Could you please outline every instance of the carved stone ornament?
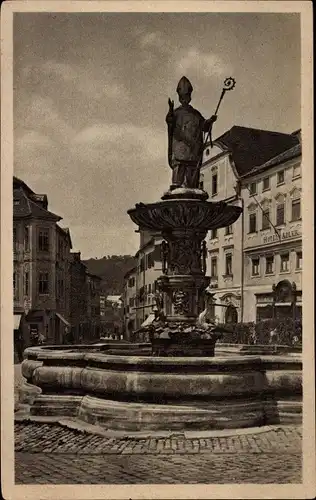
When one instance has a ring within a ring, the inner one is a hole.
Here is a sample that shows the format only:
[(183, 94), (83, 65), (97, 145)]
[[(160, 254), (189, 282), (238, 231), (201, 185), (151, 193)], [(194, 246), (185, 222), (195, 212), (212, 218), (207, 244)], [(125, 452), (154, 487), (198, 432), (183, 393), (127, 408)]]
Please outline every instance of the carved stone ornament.
[(187, 314), (189, 311), (189, 295), (188, 293), (183, 291), (184, 290), (178, 290), (174, 292), (173, 297), (174, 310), (176, 314), (183, 315)]
[(171, 274), (182, 274), (187, 275), (193, 273), (202, 273), (201, 258), (201, 244), (199, 239), (186, 239), (176, 239), (170, 240), (169, 244), (168, 263), (168, 269)]

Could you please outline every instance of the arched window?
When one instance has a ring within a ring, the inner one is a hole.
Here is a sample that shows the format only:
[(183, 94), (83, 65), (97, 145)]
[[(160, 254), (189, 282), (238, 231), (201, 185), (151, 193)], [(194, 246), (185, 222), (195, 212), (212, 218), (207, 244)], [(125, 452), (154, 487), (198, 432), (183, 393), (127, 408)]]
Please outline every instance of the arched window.
[(285, 222), (285, 197), (283, 194), (279, 194), (276, 198), (276, 204), (277, 202), (276, 209), (276, 226), (283, 225)]
[(238, 321), (238, 315), (236, 307), (231, 304), (227, 307), (225, 314), (225, 323), (237, 323)]

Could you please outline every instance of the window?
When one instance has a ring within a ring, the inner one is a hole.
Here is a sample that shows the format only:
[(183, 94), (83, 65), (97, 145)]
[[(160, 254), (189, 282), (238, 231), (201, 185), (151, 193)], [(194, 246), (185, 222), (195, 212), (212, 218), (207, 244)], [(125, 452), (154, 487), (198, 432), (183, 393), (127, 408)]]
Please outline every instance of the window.
[(199, 185), (199, 189), (203, 190), (204, 186), (204, 174), (202, 173), (200, 173)]
[(252, 276), (258, 276), (259, 274), (259, 270), (260, 262), (259, 258), (253, 258), (252, 261)]
[(45, 252), (49, 251), (49, 231), (47, 230), (41, 230), (39, 231), (38, 240), (38, 247), (39, 251), (45, 251)]
[(253, 233), (257, 231), (256, 213), (253, 213), (249, 214), (249, 233)]
[(217, 278), (218, 274), (217, 267), (217, 257), (212, 257), (211, 262), (211, 277), (213, 278)]
[(271, 178), (267, 177), (263, 179), (263, 191), (269, 190), (270, 186), (270, 179)]
[(294, 199), (296, 200), (292, 200), (292, 221), (295, 221), (300, 220), (301, 216), (301, 203), (300, 199)]
[(208, 147), (205, 152), (206, 156), (209, 156), (210, 152), (210, 150)]
[(277, 185), (285, 183), (284, 182), (284, 170), (277, 172)]
[(217, 229), (213, 229), (215, 230), (211, 230), (211, 239), (216, 239), (217, 237)]
[(132, 287), (135, 286), (135, 278), (133, 277), (134, 278), (130, 278), (128, 281), (128, 287)]
[(226, 227), (225, 231), (225, 235), (229, 235), (233, 233), (233, 229), (232, 225), (230, 225)]
[(283, 225), (285, 221), (284, 214), (285, 204), (284, 206), (284, 201), (277, 203), (276, 216), (276, 226)]
[(25, 226), (24, 229), (24, 249), (25, 251), (29, 251), (30, 247), (29, 234), (29, 230), (30, 230), (29, 226)]
[(215, 196), (217, 193), (218, 185), (217, 187), (218, 182), (218, 178), (217, 173), (216, 173), (212, 175), (212, 196)]
[(255, 181), (254, 183), (250, 183), (249, 188), (250, 195), (255, 195), (257, 192), (257, 185)]
[(300, 164), (298, 165), (293, 166), (293, 178), (296, 178), (301, 176), (301, 166)]
[(38, 292), (40, 294), (48, 294), (49, 290), (48, 289), (48, 273), (46, 272), (42, 273), (39, 273)]
[(274, 257), (272, 256), (267, 256), (266, 259), (266, 274), (271, 274), (273, 273)]
[(270, 227), (270, 220), (269, 222), (270, 216), (269, 209), (264, 209), (262, 215), (262, 230), (269, 229)]
[(228, 276), (232, 276), (232, 255), (230, 254), (226, 254), (225, 269), (225, 274)]
[(297, 253), (296, 251), (296, 269), (297, 269), (301, 270), (302, 268), (302, 251), (298, 251)]
[(154, 267), (154, 253), (152, 252), (148, 254), (148, 268)]
[(24, 275), (24, 295), (27, 296), (29, 295), (29, 272), (26, 271)]
[(140, 272), (144, 271), (145, 267), (145, 263), (144, 258), (143, 256), (140, 261)]
[(236, 307), (231, 304), (227, 307), (225, 314), (225, 323), (230, 324), (236, 324), (238, 321), (238, 315)]
[(289, 254), (287, 253), (288, 254), (283, 254), (280, 256), (281, 260), (280, 270), (281, 272), (285, 272), (289, 271)]

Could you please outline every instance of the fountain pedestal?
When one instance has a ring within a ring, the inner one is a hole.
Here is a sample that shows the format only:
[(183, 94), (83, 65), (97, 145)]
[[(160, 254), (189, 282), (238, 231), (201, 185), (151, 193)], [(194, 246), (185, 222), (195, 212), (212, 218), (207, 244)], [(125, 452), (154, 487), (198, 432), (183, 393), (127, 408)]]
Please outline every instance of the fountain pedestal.
[(137, 204), (134, 209), (127, 211), (131, 218), (141, 229), (157, 232), (161, 232), (164, 242), (162, 246), (163, 274), (158, 280), (158, 288), (161, 295), (161, 307), (164, 319), (153, 323), (151, 330), (151, 340), (153, 347), (153, 353), (158, 355), (185, 356), (214, 356), (215, 344), (220, 335), (220, 331), (214, 331), (214, 325), (199, 324), (197, 320), (204, 307), (204, 292), (209, 283), (209, 278), (205, 276), (206, 270), (206, 245), (204, 240), (209, 230), (227, 226), (236, 221), (242, 211), (240, 207), (219, 202), (215, 203), (207, 201), (208, 196), (206, 192), (202, 190), (182, 187), (169, 191), (163, 195), (161, 201), (151, 204)]

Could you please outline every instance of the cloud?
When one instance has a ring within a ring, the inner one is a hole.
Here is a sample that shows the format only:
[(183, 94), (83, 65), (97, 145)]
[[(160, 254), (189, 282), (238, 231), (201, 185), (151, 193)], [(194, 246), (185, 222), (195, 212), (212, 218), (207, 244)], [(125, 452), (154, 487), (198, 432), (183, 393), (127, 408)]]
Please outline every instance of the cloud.
[(102, 78), (96, 75), (95, 67), (93, 72), (85, 65), (81, 67), (74, 64), (64, 63), (50, 60), (38, 65), (29, 65), (24, 68), (22, 74), (26, 84), (39, 85), (43, 85), (43, 79), (49, 80), (50, 85), (57, 85), (64, 84), (72, 88), (71, 93), (76, 91), (91, 99), (100, 99), (104, 97), (114, 99), (127, 99), (129, 92), (121, 83), (117, 83), (111, 73), (110, 69), (106, 67), (106, 73), (102, 74)]
[(161, 57), (164, 57), (164, 60), (169, 60), (173, 59), (174, 45), (169, 38), (163, 33), (159, 31), (149, 32), (144, 32), (144, 30), (139, 30), (134, 33), (137, 34), (138, 41), (140, 48), (140, 52), (141, 58), (138, 59), (137, 64), (137, 68), (146, 68), (152, 65), (156, 65)]
[(108, 160), (120, 159), (121, 162), (129, 162), (131, 158), (146, 161), (150, 160), (155, 161), (161, 159), (165, 155), (166, 143), (166, 135), (162, 130), (158, 130), (148, 127), (143, 127), (130, 124), (110, 124), (100, 123), (83, 129), (73, 139), (72, 146), (74, 151), (90, 162), (100, 159), (102, 156)]
[(178, 76), (191, 72), (199, 76), (201, 75), (209, 77), (214, 76), (229, 76), (231, 69), (230, 65), (222, 59), (219, 55), (212, 53), (207, 53), (192, 47), (186, 53), (182, 55), (177, 64), (176, 72)]
[(56, 141), (62, 143), (68, 142), (75, 132), (73, 128), (63, 119), (57, 111), (54, 102), (51, 98), (38, 96), (35, 96), (28, 100), (20, 101), (17, 107), (15, 115), (16, 130), (17, 138), (25, 134), (25, 130), (36, 130), (43, 136), (49, 137), (51, 141)]
[(144, 34), (142, 34), (139, 40), (140, 46), (143, 48), (153, 48), (157, 49), (161, 51), (169, 50), (171, 47), (171, 45), (167, 38), (163, 33), (159, 32), (155, 31), (157, 32), (148, 32)]

